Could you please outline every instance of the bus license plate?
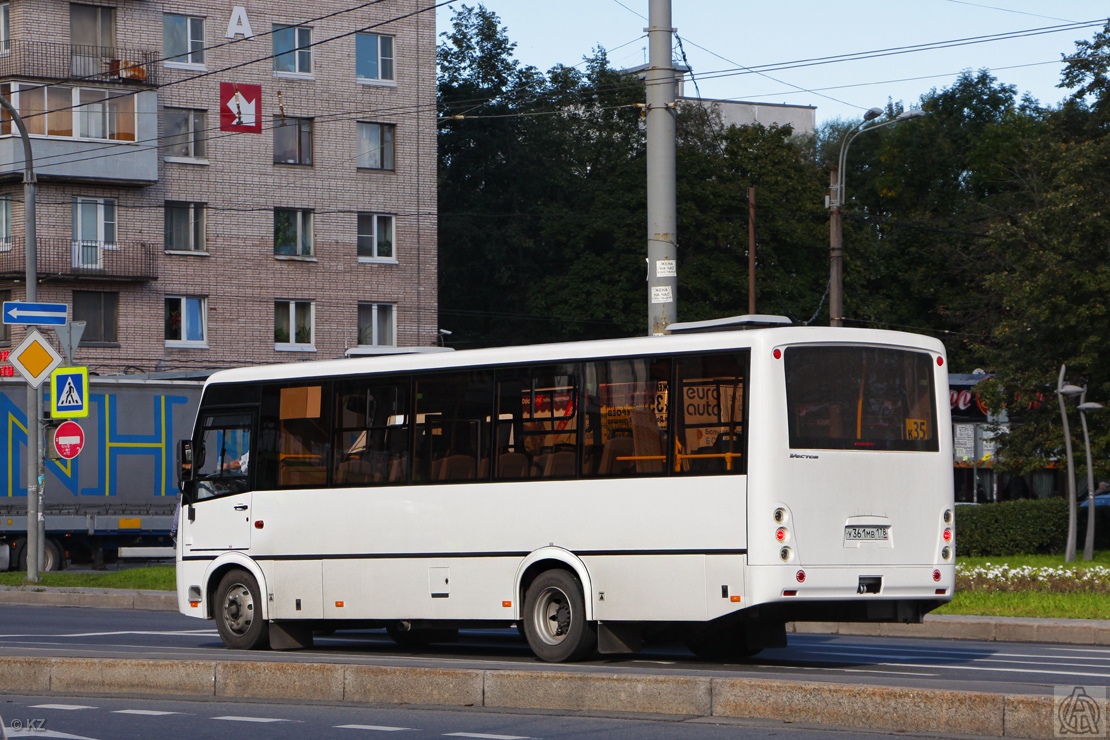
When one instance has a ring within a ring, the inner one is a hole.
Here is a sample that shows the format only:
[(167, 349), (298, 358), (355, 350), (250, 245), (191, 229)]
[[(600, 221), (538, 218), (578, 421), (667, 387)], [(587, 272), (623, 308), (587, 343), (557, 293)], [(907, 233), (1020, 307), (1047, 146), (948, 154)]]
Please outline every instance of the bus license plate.
[(845, 540), (850, 541), (884, 541), (889, 539), (890, 526), (871, 526), (851, 525), (845, 527)]

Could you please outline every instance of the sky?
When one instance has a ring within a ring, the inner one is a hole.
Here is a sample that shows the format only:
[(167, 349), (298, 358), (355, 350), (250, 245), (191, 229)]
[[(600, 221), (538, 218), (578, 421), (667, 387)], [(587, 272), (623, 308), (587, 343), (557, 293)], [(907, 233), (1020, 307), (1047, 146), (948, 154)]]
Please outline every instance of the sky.
[[(889, 99), (916, 108), (921, 94), (950, 86), (962, 70), (988, 69), (1000, 82), (1011, 84), (1045, 104), (1057, 104), (1068, 92), (1059, 87), (1062, 55), (1074, 53), (1076, 40), (1089, 40), (1105, 25), (1110, 5), (1087, 0), (867, 0), (753, 2), (749, 0), (672, 0), (672, 21), (697, 84), (696, 90), (687, 77), (686, 96), (814, 106), (818, 123), (840, 118), (857, 120), (868, 108), (885, 106)], [(520, 62), (546, 71), (556, 64), (577, 65), (598, 46), (604, 47), (614, 68), (630, 67), (646, 63), (649, 0), (460, 0), (455, 4), (482, 5), (499, 16)], [(911, 47), (926, 44), (946, 47), (846, 61), (797, 64), (809, 60)], [(438, 31), (450, 28), (451, 5), (437, 11)], [(975, 43), (978, 37), (1023, 33), (1019, 36)]]

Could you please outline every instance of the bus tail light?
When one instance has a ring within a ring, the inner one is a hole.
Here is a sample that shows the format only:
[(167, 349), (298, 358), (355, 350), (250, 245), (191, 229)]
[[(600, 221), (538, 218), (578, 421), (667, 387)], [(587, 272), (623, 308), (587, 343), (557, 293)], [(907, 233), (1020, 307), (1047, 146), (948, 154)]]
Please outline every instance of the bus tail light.
[(945, 528), (942, 537), (946, 543), (951, 542), (952, 538), (952, 532), (951, 528)]
[(779, 527), (776, 531), (775, 536), (778, 542), (785, 542), (788, 537), (788, 532), (787, 528), (783, 527)]
[(947, 595), (948, 591), (946, 588), (940, 588), (935, 590), (935, 595)]
[(806, 578), (805, 570), (798, 570), (795, 576), (798, 583), (804, 583)]
[(798, 594), (797, 590), (789, 589), (791, 590), (783, 590), (782, 594), (784, 597), (795, 596)]
[(932, 575), (933, 579), (933, 580), (938, 582), (940, 581), (942, 576), (941, 571), (937, 570), (934, 570)]
[(780, 558), (785, 562), (789, 562), (792, 558), (792, 552), (791, 547), (785, 546), (780, 549)]
[(951, 559), (951, 548), (947, 547), (942, 548), (941, 556), (944, 561), (947, 561)]

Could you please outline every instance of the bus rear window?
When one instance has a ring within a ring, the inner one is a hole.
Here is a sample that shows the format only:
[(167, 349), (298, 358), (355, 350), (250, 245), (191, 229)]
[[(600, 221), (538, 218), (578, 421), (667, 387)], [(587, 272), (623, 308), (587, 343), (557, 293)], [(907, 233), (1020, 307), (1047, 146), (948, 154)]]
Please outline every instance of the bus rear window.
[(939, 449), (936, 425), (934, 371), (931, 355), (921, 352), (860, 346), (789, 347), (784, 354), (790, 447), (794, 449), (847, 449), (901, 451), (935, 451)]

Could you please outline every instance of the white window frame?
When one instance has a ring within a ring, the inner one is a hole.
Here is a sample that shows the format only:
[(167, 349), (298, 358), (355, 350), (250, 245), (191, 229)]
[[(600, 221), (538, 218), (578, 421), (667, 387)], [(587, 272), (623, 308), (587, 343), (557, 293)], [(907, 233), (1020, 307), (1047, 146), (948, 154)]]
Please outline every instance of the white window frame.
[[(396, 125), (376, 122), (357, 122), (356, 151), (356, 168), (384, 171), (396, 171)], [(371, 165), (371, 158), (376, 148), (378, 165)], [(369, 147), (364, 153), (362, 150), (364, 140), (368, 143)], [(388, 139), (387, 143), (383, 145), (383, 139)], [(369, 135), (364, 136), (364, 131), (368, 131)], [(384, 135), (388, 130), (388, 136)], [(388, 166), (385, 165), (388, 158)]]
[[(397, 346), (397, 338), (396, 323), (397, 315), (396, 304), (377, 302), (359, 302), (358, 307), (360, 319), (364, 308), (369, 308), (371, 318), (369, 327), (364, 327), (359, 320), (357, 342), (359, 346)], [(388, 320), (390, 337), (388, 342), (383, 342), (379, 330), (381, 318), (380, 314), (384, 308), (389, 310)], [(370, 332), (369, 337), (364, 336), (367, 328)], [(363, 338), (370, 338), (370, 342), (365, 342)]]
[[(164, 123), (164, 130), (169, 128), (166, 124), (166, 116), (173, 112), (173, 114), (181, 113), (185, 114), (187, 124), (188, 146), (191, 156), (183, 156), (168, 154), (164, 157), (164, 161), (191, 164), (207, 164), (207, 109), (167, 107), (163, 109)], [(165, 133), (168, 140), (172, 134)], [(198, 148), (203, 150), (199, 155), (197, 152)]]
[[(362, 84), (386, 85), (395, 86), (396, 68), (395, 60), (396, 48), (396, 40), (394, 36), (374, 33), (356, 33), (356, 48), (355, 60), (356, 70), (356, 80)], [(375, 62), (379, 74), (375, 77), (359, 75), (359, 40), (370, 37), (375, 38), (376, 57)], [(389, 39), (390, 54), (386, 55), (382, 53), (382, 39)], [(388, 75), (384, 74), (382, 69), (388, 65)]]
[[(393, 214), (365, 212), (359, 212), (356, 218), (356, 253), (359, 262), (368, 263), (397, 263), (396, 220)], [(382, 223), (387, 220), (388, 237), (392, 254), (387, 256), (383, 256), (378, 254), (382, 229)], [(365, 255), (358, 252), (358, 247), (365, 237), (372, 246), (373, 255)], [(371, 226), (370, 233), (363, 233), (362, 224), (364, 218), (369, 218)]]
[[(103, 251), (118, 249), (118, 204), (116, 198), (99, 198), (84, 196), (74, 196), (72, 214), (72, 265), (77, 268), (101, 269), (103, 265)], [(87, 234), (84, 230), (84, 215), (90, 208), (95, 208), (95, 234)]]
[(187, 210), (189, 225), (187, 239), (190, 245), (184, 246), (172, 244), (170, 240), (164, 238), (164, 251), (172, 253), (207, 254), (206, 239), (206, 203), (200, 202), (174, 201), (165, 201), (164, 208), (164, 219), (168, 217), (171, 209)]
[(13, 245), (12, 230), (12, 199), (10, 195), (0, 196), (0, 251), (10, 251)]
[[(284, 259), (315, 259), (313, 210), (309, 209), (285, 208), (274, 208), (274, 229), (273, 254), (275, 258)], [(294, 245), (294, 252), (290, 254), (278, 253), (277, 230), (278, 212), (285, 212), (295, 214), (296, 241)], [(307, 235), (307, 241), (308, 253), (300, 253), (303, 246)]]
[[(74, 132), (77, 138), (93, 139), (103, 141), (124, 142), (137, 140), (137, 113), (133, 95), (127, 94), (120, 94), (111, 90), (97, 88), (77, 87), (73, 89)], [(135, 139), (122, 139), (113, 135), (113, 126), (118, 133), (119, 128), (118, 123), (114, 125), (114, 117), (119, 116), (118, 108), (112, 101), (126, 99), (131, 108), (131, 122), (130, 131), (135, 132)], [(82, 104), (82, 93), (101, 93), (105, 97), (101, 100)], [(98, 121), (96, 125), (103, 130), (104, 136), (91, 135), (87, 130), (94, 117)]]
[[(164, 343), (166, 347), (181, 347), (208, 348), (207, 321), (207, 297), (200, 296), (166, 295), (164, 304), (173, 301), (178, 301), (178, 310), (180, 314), (180, 321), (179, 332), (183, 339), (174, 339), (166, 338), (164, 333)], [(184, 338), (188, 336), (190, 327), (188, 323), (188, 306), (189, 302), (196, 302), (200, 306), (201, 340), (192, 340)]]
[(11, 47), (10, 24), (10, 2), (4, 2), (0, 4), (0, 55), (6, 54), (10, 53)]
[[(168, 68), (199, 70), (206, 69), (205, 62), (206, 32), (206, 19), (201, 16), (193, 16), (181, 13), (168, 13), (163, 13), (163, 46), (164, 66)], [(171, 18), (184, 18), (186, 27), (186, 44), (188, 48), (183, 53), (173, 54), (165, 49), (166, 33), (166, 21)]]
[[(274, 301), (275, 336), (278, 330), (278, 306), (288, 306), (288, 325), (286, 330), (289, 341), (280, 343), (276, 335), (274, 341), (275, 351), (315, 351), (315, 300), (292, 300), (280, 299)], [(298, 306), (302, 311), (307, 310), (309, 314), (308, 323), (311, 340), (307, 343), (296, 341), (296, 330), (298, 311)]]
[[(272, 34), (273, 72), (275, 76), (312, 77), (313, 70), (312, 28), (307, 26), (274, 23), (272, 27)], [(280, 32), (288, 29), (293, 29), (293, 45), (291, 49), (281, 51), (277, 46)], [(293, 70), (279, 69), (280, 58), (286, 54), (291, 54), (293, 59)]]

